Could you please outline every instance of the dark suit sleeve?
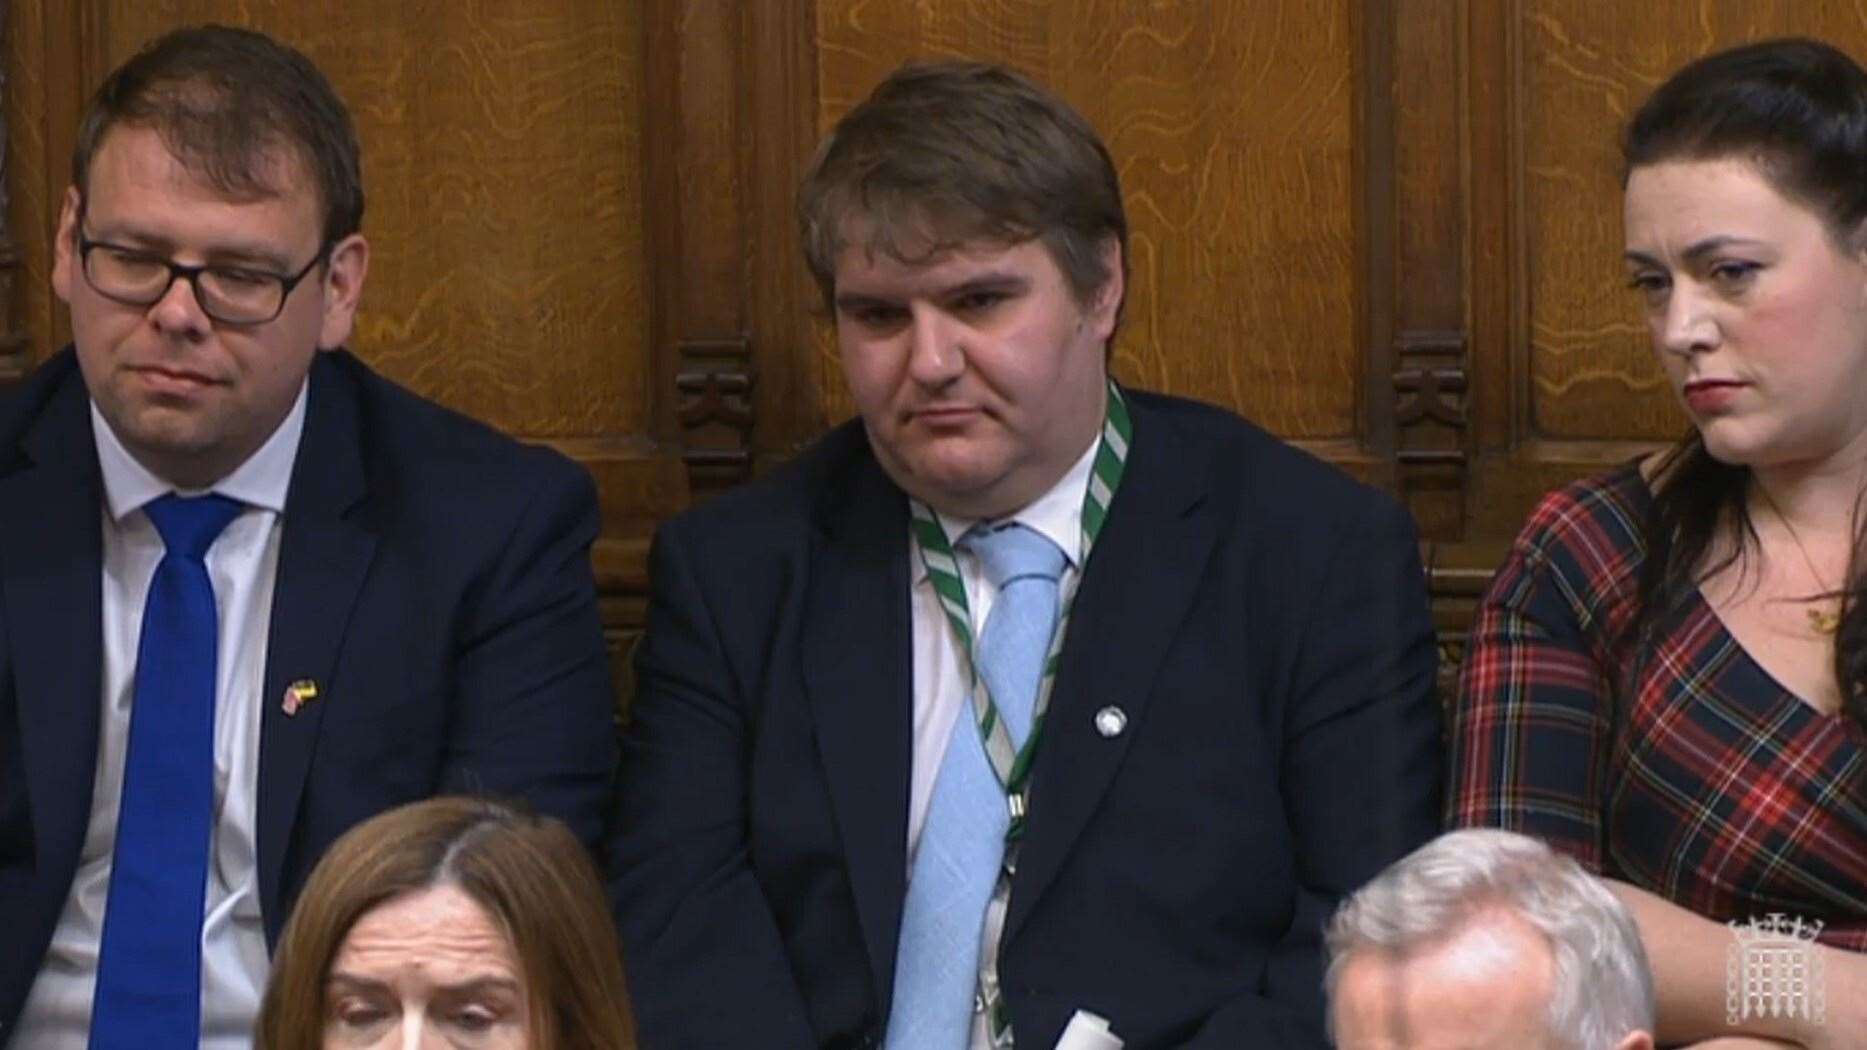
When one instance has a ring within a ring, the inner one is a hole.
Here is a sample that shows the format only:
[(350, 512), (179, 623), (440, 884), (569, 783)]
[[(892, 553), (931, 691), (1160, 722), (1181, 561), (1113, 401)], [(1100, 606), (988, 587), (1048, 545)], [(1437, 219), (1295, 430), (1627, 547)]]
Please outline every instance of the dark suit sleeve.
[(541, 454), (530, 476), (536, 480), (494, 564), (467, 592), (453, 676), (455, 696), (441, 781), (447, 791), (519, 796), (543, 813), (563, 819), (593, 851), (599, 846), (615, 765), (613, 693), (603, 641), (589, 554), (599, 523), (594, 487), (584, 470), (554, 455)]
[(1280, 782), (1286, 815), (1297, 845), (1298, 904), (1291, 927), (1271, 957), (1262, 994), (1239, 999), (1212, 1015), (1188, 1047), (1207, 1048), (1322, 1046), (1322, 929), (1340, 902), (1390, 863), (1437, 834), (1443, 775), (1441, 718), (1435, 692), (1435, 646), (1415, 532), (1405, 512), (1386, 498), (1370, 494), (1365, 515), (1339, 535), (1313, 586), (1302, 622), (1286, 715)]
[(652, 593), (646, 632), (635, 660), (638, 684), (625, 741), (610, 864), (614, 898), (641, 1044), (647, 1050), (684, 1046), (712, 1050), (814, 1046), (815, 1041), (771, 911), (749, 863), (747, 819), (750, 728), (706, 597), (679, 542), (662, 530), (651, 554)]

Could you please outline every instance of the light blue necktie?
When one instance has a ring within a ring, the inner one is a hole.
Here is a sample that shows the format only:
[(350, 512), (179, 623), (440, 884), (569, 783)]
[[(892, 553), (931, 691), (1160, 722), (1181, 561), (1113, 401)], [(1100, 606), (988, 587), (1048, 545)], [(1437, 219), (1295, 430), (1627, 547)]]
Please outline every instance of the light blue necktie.
[(144, 609), (134, 680), (133, 705), (91, 1023), (90, 1049), (196, 1047), (199, 1041), (202, 925), (213, 807), (214, 773), (213, 747), (217, 653), (217, 605), (203, 557), (215, 539), (240, 511), (240, 503), (220, 496), (184, 498), (170, 494), (144, 507), (167, 548), (153, 576)]
[[(887, 1050), (965, 1050), (970, 1038), (983, 921), (999, 869), (1009, 817), (1005, 793), (989, 764), (970, 705), (954, 723), (917, 847), (904, 907), (886, 1041)], [(1030, 730), (1036, 691), (1058, 613), (1058, 581), (1065, 563), (1063, 551), (1041, 534), (1022, 525), (976, 526), (960, 542), (979, 556), (987, 579), (999, 589), (976, 649), (977, 666), (1014, 741), (1020, 747)]]

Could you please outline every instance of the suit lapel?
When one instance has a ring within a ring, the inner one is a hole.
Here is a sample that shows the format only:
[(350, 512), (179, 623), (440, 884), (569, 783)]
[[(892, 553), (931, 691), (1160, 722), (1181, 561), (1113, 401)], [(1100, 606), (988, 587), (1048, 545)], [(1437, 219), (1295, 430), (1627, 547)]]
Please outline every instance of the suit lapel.
[(33, 464), (0, 480), (0, 601), (4, 601), (21, 723), (22, 746), (35, 838), (50, 871), (74, 871), (91, 808), (98, 740), (101, 681), (102, 585), (101, 487), (85, 389), (74, 370), (47, 405), (23, 444)]
[(908, 805), (912, 695), (907, 550), (908, 535), (905, 497), (866, 455), (855, 468), (850, 484), (824, 501), (810, 579), (802, 644), (807, 689), (879, 1003), (888, 1003), (906, 878), (906, 810)]
[[(1053, 879), (1113, 779), (1135, 734), (1143, 731), (1154, 679), (1195, 593), (1217, 535), (1217, 516), (1202, 506), (1208, 467), (1198, 448), (1180, 439), (1169, 420), (1131, 402), (1136, 434), (1124, 479), (1087, 566), (1074, 606), (1055, 687), (1032, 774), (1031, 811), (1008, 911), (1005, 940), (1009, 941)], [(1095, 728), (1095, 715), (1105, 707), (1119, 708), (1126, 716), (1126, 731), (1105, 739)]]
[[(320, 355), (311, 373), (306, 419), (287, 499), (273, 601), (263, 690), (258, 803), (257, 842), (262, 908), (269, 941), (275, 940), (284, 918), (281, 902), (283, 868), (306, 777), (315, 752), (322, 715), (328, 705), (345, 701), (329, 692), (345, 627), (375, 551), (376, 537), (355, 509), (367, 492), (360, 451), (361, 436), (354, 390), (333, 362)], [(288, 716), (282, 703), (287, 686), (305, 678), (318, 684), (318, 698)]]

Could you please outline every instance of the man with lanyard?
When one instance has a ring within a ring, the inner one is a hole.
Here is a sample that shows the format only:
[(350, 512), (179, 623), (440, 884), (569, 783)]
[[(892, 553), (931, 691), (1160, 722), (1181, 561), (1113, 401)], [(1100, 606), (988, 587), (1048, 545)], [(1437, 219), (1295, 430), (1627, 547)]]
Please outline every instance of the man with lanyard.
[(207, 26), (169, 33), (108, 76), (85, 115), (55, 237), (52, 284), (69, 309), (75, 346), (55, 354), (0, 401), (0, 944), (0, 1044), (22, 1049), (248, 1047), (275, 942), (302, 884), (329, 844), (350, 826), (397, 804), (453, 790), (519, 795), (597, 843), (613, 774), (612, 700), (588, 554), (598, 515), (589, 476), (557, 453), (526, 447), (395, 387), (345, 351), (368, 264), (357, 141), (345, 106), (306, 57), (255, 32)]
[(804, 251), (834, 317), (844, 373), (859, 414), (784, 469), (665, 525), (651, 559), (653, 591), (612, 839), (613, 887), (643, 1047), (872, 1047), (913, 1050), (1056, 1046), (1203, 1047), (1322, 1046), (1320, 927), (1340, 898), (1435, 831), (1441, 766), (1432, 641), (1412, 527), (1395, 503), (1218, 409), (1117, 387), (1106, 368), (1126, 284), (1126, 224), (1111, 158), (1084, 119), (1044, 89), (1002, 68), (949, 63), (900, 69), (830, 132), (799, 194)]

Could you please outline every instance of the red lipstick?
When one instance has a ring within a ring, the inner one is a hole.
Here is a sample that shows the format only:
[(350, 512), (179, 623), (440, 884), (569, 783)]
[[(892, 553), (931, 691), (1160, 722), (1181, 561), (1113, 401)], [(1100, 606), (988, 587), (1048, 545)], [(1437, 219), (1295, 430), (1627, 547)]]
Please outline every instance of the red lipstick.
[(1685, 384), (1682, 392), (1684, 400), (1689, 410), (1696, 414), (1716, 414), (1729, 410), (1747, 384), (1729, 380), (1700, 380)]

